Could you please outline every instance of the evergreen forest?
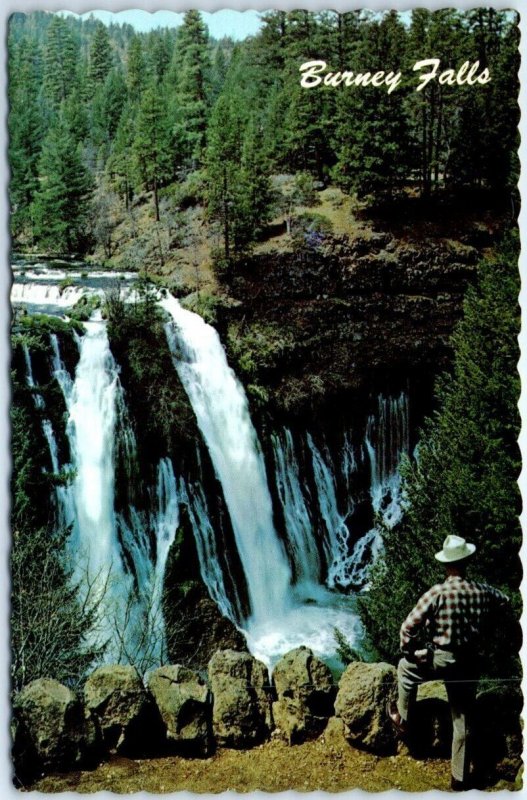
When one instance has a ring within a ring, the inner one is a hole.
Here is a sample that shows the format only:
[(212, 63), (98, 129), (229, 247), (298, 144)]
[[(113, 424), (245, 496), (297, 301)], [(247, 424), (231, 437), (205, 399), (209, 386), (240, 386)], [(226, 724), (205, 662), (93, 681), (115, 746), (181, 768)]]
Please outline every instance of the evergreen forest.
[[(193, 203), (204, 204), (208, 224), (218, 228), (220, 254), (228, 261), (247, 252), (279, 208), (302, 200), (302, 185), (276, 197), (269, 176), (283, 173), (304, 175), (378, 202), (410, 192), (423, 199), (440, 191), (482, 188), (499, 197), (517, 185), (517, 106), (518, 30), (513, 13), (481, 8), (466, 12), (414, 10), (409, 24), (395, 12), (376, 14), (368, 12), (271, 12), (263, 15), (261, 32), (241, 42), (211, 40), (198, 11), (188, 11), (181, 27), (137, 34), (132, 27), (45, 13), (13, 14), (9, 27), (9, 156), (12, 174), (10, 189), (13, 241), (42, 251), (89, 253), (98, 244), (112, 255), (110, 199), (115, 193), (126, 211), (140, 192), (150, 192), (154, 221), (178, 230), (177, 210)], [(391, 93), (373, 86), (301, 88), (299, 66), (313, 59), (324, 59), (332, 70), (401, 70), (402, 83)], [(432, 81), (419, 93), (412, 67), (421, 58), (440, 58), (442, 68), (458, 68), (467, 61), (489, 69), (491, 81), (483, 87), (450, 85)], [(163, 221), (159, 204), (164, 195), (176, 200)]]

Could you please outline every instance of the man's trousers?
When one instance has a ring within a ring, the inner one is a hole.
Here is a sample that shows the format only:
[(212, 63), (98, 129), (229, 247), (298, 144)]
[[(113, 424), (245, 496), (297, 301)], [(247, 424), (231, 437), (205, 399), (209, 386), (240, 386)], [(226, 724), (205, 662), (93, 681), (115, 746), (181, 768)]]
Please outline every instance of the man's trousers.
[(428, 680), (444, 680), (451, 709), (453, 728), (453, 736), (451, 766), (453, 776), (456, 780), (466, 782), (469, 776), (470, 762), (467, 718), (470, 714), (474, 703), (477, 684), (477, 677), (474, 669), (468, 669), (465, 661), (461, 663), (457, 661), (453, 653), (438, 649), (433, 652), (433, 665), (413, 663), (404, 657), (400, 660), (398, 667), (398, 710), (402, 719), (407, 721), (409, 708), (414, 699), (419, 685)]

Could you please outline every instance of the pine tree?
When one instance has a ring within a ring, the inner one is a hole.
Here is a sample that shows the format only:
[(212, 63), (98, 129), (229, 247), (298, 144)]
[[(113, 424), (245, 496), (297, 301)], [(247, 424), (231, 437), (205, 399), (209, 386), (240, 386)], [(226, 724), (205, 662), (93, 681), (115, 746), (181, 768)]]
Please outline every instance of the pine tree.
[(224, 257), (226, 262), (245, 253), (268, 220), (272, 202), (272, 195), (267, 165), (260, 148), (261, 132), (256, 116), (247, 120), (239, 96), (234, 91), (220, 97), (213, 111), (209, 127), (209, 141), (206, 155), (207, 207), (209, 217), (219, 223), (222, 231)]
[(254, 115), (249, 121), (246, 127), (243, 140), (241, 161), (243, 182), (240, 188), (245, 196), (245, 202), (248, 208), (248, 215), (250, 226), (248, 233), (249, 241), (253, 240), (263, 229), (269, 220), (273, 201), (273, 195), (269, 175), (269, 167), (261, 148), (261, 126)]
[(127, 84), (130, 97), (135, 101), (137, 101), (145, 85), (145, 62), (141, 40), (139, 36), (135, 35), (130, 42), (127, 52)]
[(28, 42), (23, 38), (16, 49), (11, 46), (10, 63), (9, 97), (10, 107), (8, 120), (9, 134), (9, 159), (11, 174), (9, 190), (12, 213), (12, 232), (15, 237), (23, 231), (29, 220), (29, 208), (38, 185), (38, 162), (40, 155), (43, 130), (43, 123), (38, 101), (39, 87), (38, 83), (39, 53), (35, 53)]
[[(233, 94), (220, 96), (211, 116), (208, 132), (208, 144), (206, 156), (207, 196), (207, 207), (209, 218), (221, 224), (225, 262), (230, 262), (234, 240), (233, 230), (238, 210), (236, 206), (236, 189), (241, 180), (240, 169), (242, 143), (240, 135), (243, 123), (241, 116), (242, 111)], [(243, 225), (242, 220), (238, 219), (236, 223), (239, 230)]]
[[(408, 91), (401, 85), (390, 94), (384, 89), (368, 86), (339, 93), (337, 101), (337, 114), (334, 144), (337, 155), (337, 162), (333, 170), (333, 175), (337, 183), (347, 190), (354, 190), (359, 195), (389, 196), (408, 179), (411, 160), (411, 152), (408, 146), (410, 135), (403, 101)], [(368, 65), (368, 71), (382, 70), (385, 63), (403, 65), (405, 60), (406, 33), (395, 12), (390, 12), (381, 21), (369, 24), (360, 44), (358, 60)]]
[(207, 30), (199, 12), (194, 9), (185, 13), (184, 22), (178, 32), (171, 74), (176, 86), (174, 113), (175, 119), (175, 136), (182, 141), (184, 149), (183, 154), (186, 163), (194, 169), (198, 166), (202, 158), (206, 140), (207, 121), (209, 110), (210, 78), (211, 69)]
[(163, 81), (170, 65), (173, 51), (173, 41), (171, 32), (168, 29), (151, 31), (148, 35), (146, 46), (146, 62), (148, 66), (148, 73), (151, 79), (159, 82)]
[(87, 221), (91, 188), (91, 181), (82, 163), (77, 145), (63, 117), (60, 116), (50, 130), (44, 141), (39, 166), (39, 178), (40, 186), (35, 195), (31, 210), (34, 237), (38, 244), (54, 252), (64, 252), (81, 251), (87, 246)]
[(98, 85), (104, 83), (113, 65), (113, 59), (111, 43), (107, 28), (102, 22), (97, 22), (94, 34), (91, 41), (89, 55), (89, 80), (92, 93), (94, 93)]
[(88, 136), (90, 132), (90, 122), (87, 108), (84, 99), (83, 86), (78, 82), (62, 106), (62, 112), (68, 127), (77, 144), (83, 142)]
[(123, 110), (111, 149), (106, 167), (111, 179), (114, 183), (119, 194), (124, 197), (126, 210), (130, 209), (129, 204), (132, 194), (134, 165), (133, 164), (133, 145), (135, 125), (133, 107), (129, 101)]
[(78, 62), (78, 44), (66, 19), (55, 14), (47, 30), (44, 51), (44, 69), (43, 82), (46, 95), (55, 107), (59, 106), (69, 95), (73, 87), (72, 77), (76, 75)]
[(92, 139), (96, 147), (105, 146), (105, 152), (107, 152), (109, 144), (115, 136), (123, 109), (127, 99), (127, 90), (123, 75), (120, 70), (115, 69), (110, 72), (102, 85), (96, 90), (92, 104), (91, 133)]
[(153, 191), (156, 221), (159, 221), (159, 189), (168, 178), (173, 176), (175, 168), (173, 151), (168, 118), (166, 111), (166, 103), (158, 88), (151, 86), (144, 91), (142, 98), (137, 120), (133, 145), (136, 167), (140, 181), (145, 188)]

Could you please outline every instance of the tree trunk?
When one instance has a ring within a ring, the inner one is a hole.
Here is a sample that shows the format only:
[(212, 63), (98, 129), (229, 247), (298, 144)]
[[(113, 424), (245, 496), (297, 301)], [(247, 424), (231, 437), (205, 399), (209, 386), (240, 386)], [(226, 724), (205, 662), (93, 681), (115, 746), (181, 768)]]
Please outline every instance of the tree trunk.
[(157, 180), (157, 176), (154, 176), (154, 194), (155, 210), (155, 214), (156, 222), (160, 221), (159, 207), (158, 186)]
[(228, 200), (228, 193), (227, 172), (224, 166), (223, 177), (223, 204), (224, 226), (224, 247), (225, 257), (228, 262), (230, 259), (229, 232), (229, 220), (228, 213), (229, 215)]

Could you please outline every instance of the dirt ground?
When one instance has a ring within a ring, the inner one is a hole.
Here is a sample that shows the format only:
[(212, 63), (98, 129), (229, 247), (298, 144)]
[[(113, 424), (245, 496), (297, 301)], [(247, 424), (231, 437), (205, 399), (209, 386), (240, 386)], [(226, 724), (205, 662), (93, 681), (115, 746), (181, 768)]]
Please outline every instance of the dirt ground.
[[(404, 745), (400, 745), (398, 755), (379, 757), (355, 749), (335, 736), (323, 735), (317, 740), (292, 747), (277, 739), (246, 751), (220, 749), (211, 757), (203, 759), (189, 759), (174, 756), (148, 760), (134, 760), (116, 757), (93, 770), (48, 776), (28, 788), (48, 793), (71, 791), (90, 793), (104, 790), (119, 793), (130, 793), (141, 791), (156, 793), (187, 791), (198, 793), (218, 793), (229, 790), (241, 793), (255, 791), (275, 792), (288, 790), (342, 792), (358, 788), (372, 792), (396, 789), (411, 792), (423, 792), (433, 790), (450, 791), (450, 770), (448, 761), (438, 759), (421, 761), (411, 757)], [(503, 781), (487, 789), (491, 791), (521, 789), (519, 785)]]

